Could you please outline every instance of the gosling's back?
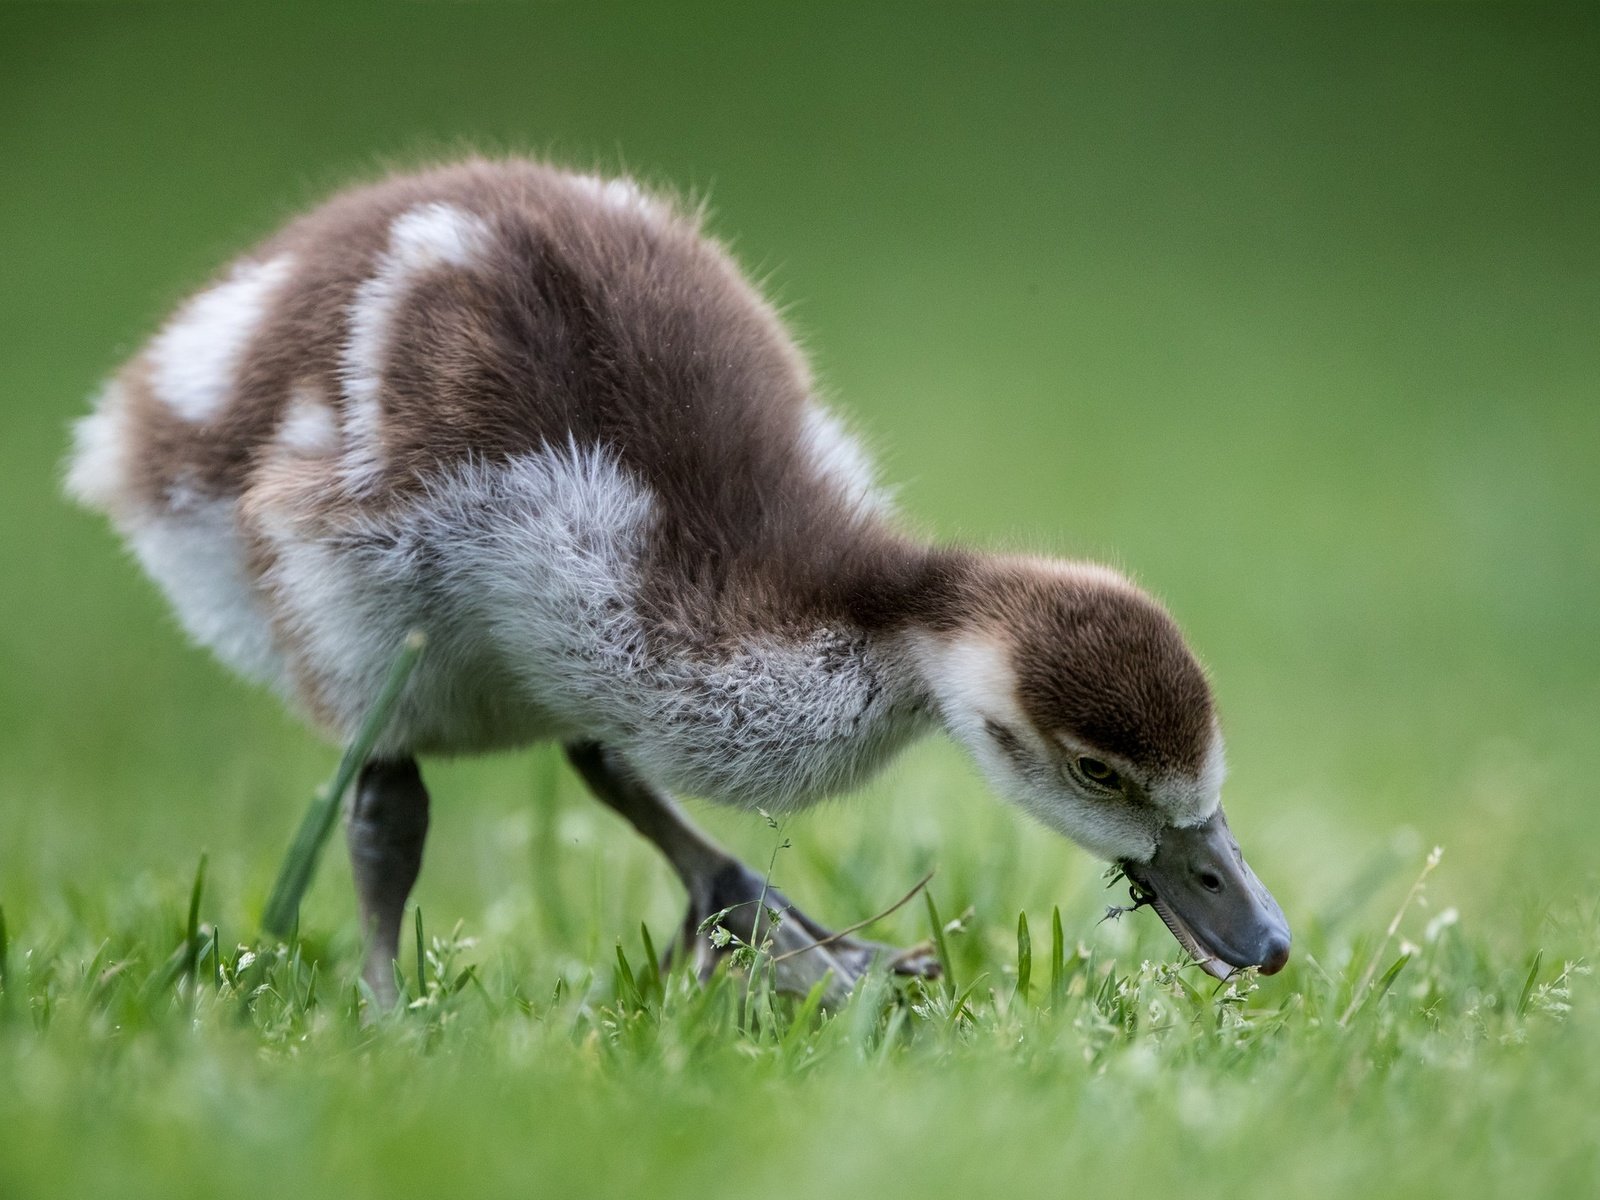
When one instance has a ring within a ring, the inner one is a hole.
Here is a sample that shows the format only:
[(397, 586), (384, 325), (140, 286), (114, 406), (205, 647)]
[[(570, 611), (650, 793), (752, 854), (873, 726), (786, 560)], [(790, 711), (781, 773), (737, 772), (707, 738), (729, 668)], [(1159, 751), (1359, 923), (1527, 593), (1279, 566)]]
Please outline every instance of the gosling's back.
[[(406, 627), (427, 626), (435, 646), (393, 737), (411, 748), (476, 749), (640, 719), (593, 692), (592, 676), (629, 679), (664, 641), (703, 650), (764, 631), (797, 639), (850, 638), (852, 623), (885, 619), (881, 599), (919, 568), (919, 554), (887, 526), (861, 450), (814, 400), (806, 365), (776, 315), (689, 211), (630, 182), (564, 173), (535, 163), (474, 161), (345, 192), (248, 253), (182, 308), (108, 386), (96, 412), (82, 423), (68, 484), (79, 497), (111, 514), (192, 635), (241, 672), (272, 684), (337, 735), (349, 733)], [(873, 681), (855, 679), (831, 702), (850, 708)]]

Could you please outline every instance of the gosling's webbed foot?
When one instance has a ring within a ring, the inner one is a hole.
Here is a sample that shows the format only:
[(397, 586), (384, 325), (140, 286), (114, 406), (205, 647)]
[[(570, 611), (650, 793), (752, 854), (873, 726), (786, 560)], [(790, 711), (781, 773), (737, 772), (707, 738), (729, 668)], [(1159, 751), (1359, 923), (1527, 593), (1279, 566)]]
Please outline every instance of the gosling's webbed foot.
[[(703, 978), (741, 945), (759, 947), (779, 990), (806, 995), (821, 978), (830, 978), (824, 999), (830, 1006), (840, 1004), (875, 961), (899, 974), (932, 977), (939, 973), (938, 960), (926, 946), (902, 950), (869, 941), (835, 935), (799, 911), (779, 890), (764, 888), (764, 878), (738, 862), (690, 824), (669, 795), (640, 776), (617, 751), (596, 743), (575, 743), (567, 747), (570, 760), (600, 800), (623, 816), (665, 855), (689, 892), (690, 904), (678, 945)], [(724, 934), (700, 928), (714, 917)], [(764, 909), (781, 914), (774, 928)]]
[[(799, 910), (782, 892), (770, 886), (763, 890), (763, 878), (737, 861), (731, 861), (690, 887), (690, 907), (680, 936), (680, 948), (690, 956), (701, 978), (707, 978), (721, 959), (733, 953), (740, 945), (757, 946), (770, 965), (775, 986), (782, 991), (804, 995), (822, 978), (829, 977), (823, 1000), (830, 1005), (842, 1003), (854, 986), (875, 962), (886, 966), (895, 974), (932, 978), (941, 970), (936, 955), (926, 945), (900, 949), (872, 941), (834, 934)], [(779, 913), (775, 929), (764, 909)], [(702, 930), (715, 917), (715, 923)]]

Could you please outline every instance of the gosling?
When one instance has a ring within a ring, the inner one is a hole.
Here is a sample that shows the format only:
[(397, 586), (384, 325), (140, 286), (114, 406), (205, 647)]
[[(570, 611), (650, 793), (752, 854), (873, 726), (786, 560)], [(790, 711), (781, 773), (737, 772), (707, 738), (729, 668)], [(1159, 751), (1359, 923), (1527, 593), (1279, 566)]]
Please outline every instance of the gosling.
[[(430, 806), (416, 756), (466, 754), (558, 740), (587, 787), (663, 853), (689, 893), (681, 940), (703, 970), (718, 956), (700, 926), (715, 913), (741, 939), (772, 938), (782, 986), (803, 989), (828, 974), (838, 996), (877, 959), (907, 974), (936, 971), (931, 956), (832, 934), (692, 825), (672, 798), (676, 791), (750, 809), (794, 810), (861, 785), (912, 740), (940, 727), (968, 750), (995, 791), (1126, 874), (1196, 961), (1218, 978), (1247, 965), (1272, 974), (1287, 962), (1291, 936), (1280, 908), (1243, 860), (1220, 806), (1224, 751), (1208, 681), (1170, 615), (1126, 578), (1103, 566), (931, 545), (901, 530), (860, 446), (817, 397), (805, 360), (776, 313), (684, 204), (637, 185), (521, 160), (474, 160), (351, 189), (287, 225), (190, 299), (113, 379), (77, 430), (67, 489), (111, 519), (192, 638), (242, 675), (268, 685), (332, 739), (351, 738), (409, 630), (425, 630), (429, 648), (355, 786), (346, 831), (367, 948), (363, 975), (379, 1003), (391, 1003), (402, 911), (420, 868)], [(785, 915), (773, 928), (758, 910), (762, 900)]]

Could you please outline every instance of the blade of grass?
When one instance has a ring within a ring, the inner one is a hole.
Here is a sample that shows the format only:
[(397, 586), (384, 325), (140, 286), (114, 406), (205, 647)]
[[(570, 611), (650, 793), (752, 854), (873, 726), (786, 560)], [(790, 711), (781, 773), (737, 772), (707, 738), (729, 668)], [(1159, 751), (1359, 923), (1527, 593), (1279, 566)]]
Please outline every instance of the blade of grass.
[[(1430, 853), (1420, 873), (1391, 920), (1379, 945), (1375, 948), (1367, 967), (1353, 991), (1347, 1007), (1337, 1022), (1338, 1027), (1345, 1027), (1351, 1018), (1362, 1005), (1367, 988), (1375, 974), (1382, 955), (1394, 937), (1404, 916), (1420, 894), (1427, 878), (1437, 866), (1442, 857), (1442, 847), (1436, 846)], [(1393, 966), (1390, 971), (1398, 971)]]
[(11, 1001), (11, 992), (9, 970), (9, 946), (8, 935), (3, 906), (0, 906), (0, 1003), (9, 1006)]
[(423, 917), (422, 911), (419, 904), (414, 911), (415, 944), (417, 985), (417, 995), (419, 999), (427, 995), (426, 974), (426, 960)]
[(185, 963), (185, 975), (192, 981), (196, 980), (201, 946), (199, 932), (199, 911), (203, 891), (207, 860), (207, 856), (203, 851), (200, 856), (191, 891), (186, 924), (186, 937), (187, 955)]
[(780, 1043), (780, 1053), (786, 1058), (791, 1058), (810, 1030), (812, 1021), (819, 1010), (831, 976), (826, 973), (812, 987), (794, 1015)]
[(950, 1013), (946, 1022), (946, 1030), (954, 1029), (964, 1015), (969, 1022), (976, 1023), (977, 1018), (967, 1003), (985, 977), (981, 974), (976, 977), (958, 994), (952, 1000)]
[(665, 985), (662, 977), (663, 965), (658, 955), (646, 923), (641, 922), (640, 929), (645, 961), (650, 968), (646, 977), (651, 997), (660, 1002), (665, 1001)]
[(166, 960), (147, 979), (140, 993), (143, 1003), (153, 1004), (160, 998), (183, 976), (186, 969), (189, 955), (189, 948), (187, 942), (176, 947)]
[(910, 1018), (907, 1010), (899, 1007), (890, 1012), (888, 1020), (882, 1024), (877, 1036), (877, 1048), (873, 1061), (880, 1069), (890, 1061), (895, 1052), (906, 1038), (906, 1030)]
[(753, 1031), (748, 1023), (754, 1010), (752, 1003), (752, 990), (757, 980), (762, 974), (762, 956), (766, 955), (769, 979), (775, 968), (771, 963), (770, 950), (774, 932), (782, 918), (780, 913), (767, 907), (767, 903), (778, 854), (791, 844), (783, 833), (790, 815), (786, 814), (780, 820), (763, 810), (758, 809), (776, 834), (775, 842), (757, 901), (751, 927), (750, 949), (752, 953), (745, 979), (744, 1004), (747, 1032)]
[(640, 928), (641, 938), (646, 959), (659, 968), (662, 961), (659, 956), (649, 931), (647, 923), (641, 922)]
[(1412, 955), (1408, 952), (1401, 954), (1379, 979), (1373, 989), (1370, 1002), (1374, 1003), (1382, 997), (1390, 988), (1399, 974), (1411, 960)]
[(1408, 952), (1403, 952), (1385, 971), (1368, 993), (1363, 996), (1361, 1002), (1355, 1010), (1358, 1014), (1376, 1006), (1378, 1001), (1384, 996), (1400, 973), (1411, 960), (1412, 955)]
[(1525, 1016), (1537, 981), (1542, 962), (1543, 951), (1542, 948), (1535, 952), (1518, 1001), (1516, 1012), (1519, 1018)]
[(1051, 985), (1050, 992), (1052, 1005), (1058, 1004), (1064, 995), (1066, 984), (1066, 972), (1063, 925), (1059, 906), (1054, 906), (1052, 916), (1051, 975)]
[(1031, 938), (1025, 910), (1019, 913), (1017, 933), (1017, 952), (1018, 956), (1017, 977), (1017, 994), (1024, 1004), (1028, 1001), (1031, 980), (1032, 958)]
[(619, 1000), (626, 1001), (635, 1007), (643, 1007), (644, 1002), (635, 975), (619, 941), (616, 947), (617, 973), (617, 988)]
[(934, 943), (943, 971), (944, 981), (952, 997), (957, 991), (956, 975), (946, 940), (944, 927), (931, 891), (927, 890), (924, 895)]
[(263, 929), (276, 937), (287, 938), (297, 920), (299, 907), (339, 812), (341, 799), (385, 728), (393, 708), (422, 653), (427, 639), (419, 630), (409, 633), (393, 662), (377, 698), (354, 739), (344, 752), (332, 782), (309, 806), (281, 866), (262, 918)]

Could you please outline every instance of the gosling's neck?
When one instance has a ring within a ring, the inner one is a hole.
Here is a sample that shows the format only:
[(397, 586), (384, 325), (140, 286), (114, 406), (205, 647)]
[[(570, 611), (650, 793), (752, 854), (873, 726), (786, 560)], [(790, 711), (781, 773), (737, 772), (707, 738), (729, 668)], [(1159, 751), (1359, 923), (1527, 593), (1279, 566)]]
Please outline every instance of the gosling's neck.
[(941, 726), (969, 748), (982, 738), (986, 715), (1014, 711), (1013, 684), (1006, 672), (1007, 605), (1034, 586), (1054, 588), (1063, 572), (1099, 570), (1037, 560), (909, 548), (905, 554), (852, 564), (806, 595), (758, 585), (741, 589), (742, 597), (782, 596), (782, 601), (741, 613), (741, 631), (704, 640), (688, 638), (657, 665), (648, 694), (649, 719), (637, 721), (628, 752), (656, 777), (684, 791), (728, 803), (795, 808), (861, 786), (912, 740)]

